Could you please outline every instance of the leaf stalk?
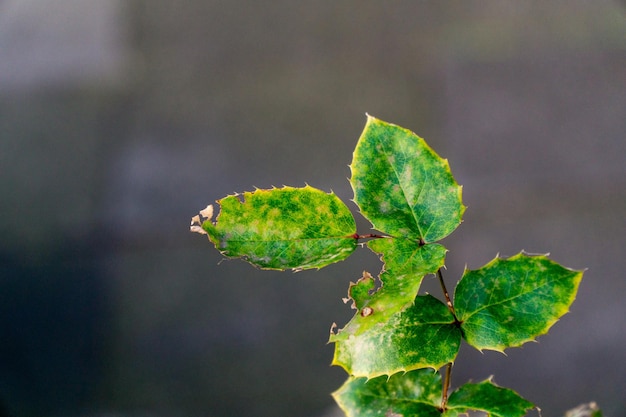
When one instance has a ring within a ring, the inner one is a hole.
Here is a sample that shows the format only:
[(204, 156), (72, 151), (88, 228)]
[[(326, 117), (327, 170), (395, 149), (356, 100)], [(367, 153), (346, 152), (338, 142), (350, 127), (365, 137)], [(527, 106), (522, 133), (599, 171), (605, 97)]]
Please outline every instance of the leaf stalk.
[(448, 398), (448, 393), (450, 384), (452, 367), (453, 367), (453, 363), (451, 362), (447, 364), (445, 376), (444, 376), (442, 396), (441, 409), (442, 413), (446, 410)]
[(443, 276), (441, 269), (440, 267), (437, 272), (437, 275), (444, 295), (446, 302), (446, 304), (449, 310), (453, 316), (456, 323), (460, 323), (455, 313), (455, 310), (444, 281)]

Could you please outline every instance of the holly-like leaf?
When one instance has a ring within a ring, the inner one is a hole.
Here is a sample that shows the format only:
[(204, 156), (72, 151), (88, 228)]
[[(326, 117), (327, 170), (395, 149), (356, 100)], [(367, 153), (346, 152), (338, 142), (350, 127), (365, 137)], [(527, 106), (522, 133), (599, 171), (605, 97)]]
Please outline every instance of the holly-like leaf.
[(404, 237), (428, 243), (438, 241), (452, 232), (460, 223), (465, 208), (462, 203), (462, 189), (453, 178), (447, 160), (441, 158), (429, 147), (423, 139), (407, 129), (368, 116), (367, 122), (355, 149), (351, 169), (352, 173), (350, 181), (355, 195), (354, 200), (359, 207), (362, 214), (371, 222), (375, 229), (395, 237)]
[[(461, 199), (461, 188), (453, 178), (447, 161), (439, 157), (423, 140), (410, 131), (368, 116), (367, 123), (357, 145), (351, 166), (352, 174), (351, 182), (355, 195), (355, 200), (364, 216), (370, 220), (375, 228), (394, 237), (367, 242), (370, 249), (379, 254), (384, 263), (383, 272), (380, 277), (381, 287), (375, 291), (373, 280), (369, 274), (350, 287), (349, 295), (357, 312), (350, 322), (336, 334), (331, 334), (330, 341), (336, 343), (334, 364), (342, 365), (350, 374), (372, 377), (420, 367), (438, 367), (456, 357), (461, 332), (453, 325), (454, 319), (446, 307), (433, 298), (416, 298), (423, 276), (435, 272), (443, 266), (446, 250), (442, 245), (432, 243), (451, 233), (460, 223), (464, 208)], [(434, 315), (443, 311), (445, 324), (428, 321), (436, 318), (416, 314), (418, 304), (429, 304), (425, 300), (435, 300)], [(381, 344), (389, 348), (381, 361), (364, 347)], [(451, 336), (457, 342), (448, 349), (438, 344)], [(424, 345), (433, 336), (437, 351)], [(420, 326), (418, 331), (410, 326)]]
[(376, 290), (374, 280), (368, 272), (356, 283), (351, 285), (349, 291), (349, 299), (353, 299), (353, 308), (359, 310), (348, 324), (336, 335), (331, 336), (331, 341), (344, 340), (351, 336), (356, 336), (373, 327), (386, 322), (390, 317), (412, 304), (417, 295), (424, 276), (435, 273), (444, 264), (446, 249), (439, 244), (421, 245), (417, 242), (411, 240), (398, 238), (384, 238), (369, 241), (367, 245), (371, 250), (380, 255), (384, 265), (380, 277), (381, 287)]
[(490, 380), (486, 380), (480, 383), (468, 383), (460, 387), (450, 395), (447, 404), (447, 410), (444, 414), (444, 417), (455, 417), (461, 415), (467, 415), (468, 411), (484, 411), (488, 416), (495, 417), (521, 417), (525, 415), (528, 410), (534, 407), (534, 405), (520, 396), (515, 392), (509, 389), (500, 387), (496, 385)]
[(351, 377), (332, 395), (338, 404), (348, 417), (392, 417), (403, 416), (440, 417), (440, 413), (437, 408), (441, 403), (441, 379), (440, 374), (428, 369), (423, 369), (401, 374), (397, 374), (390, 377), (380, 377), (372, 379)]
[(576, 295), (583, 273), (563, 267), (543, 255), (529, 255), (522, 252), (507, 259), (497, 258), (478, 270), (466, 270), (455, 291), (455, 309), (467, 342), (479, 350), (486, 349), (502, 352), (506, 348), (519, 346), (547, 332), (552, 325), (562, 316), (567, 313)]
[(336, 401), (348, 417), (381, 417), (412, 416), (455, 417), (466, 415), (471, 411), (481, 411), (492, 417), (523, 417), (534, 405), (510, 389), (499, 387), (490, 380), (477, 383), (467, 383), (452, 392), (448, 399), (445, 411), (441, 412), (441, 375), (426, 368), (402, 374), (397, 374), (390, 377), (379, 377), (372, 379), (350, 377), (333, 395)]
[(417, 297), (413, 305), (381, 322), (376, 320), (376, 310), (372, 310), (362, 319), (372, 319), (376, 324), (357, 336), (339, 333), (330, 337), (336, 343), (333, 364), (343, 367), (350, 375), (372, 378), (382, 375), (391, 375), (398, 372), (426, 368), (438, 369), (445, 364), (453, 361), (459, 350), (461, 335), (459, 328), (455, 325), (454, 318), (446, 306), (440, 301), (429, 295)]
[(356, 225), (353, 216), (345, 204), (334, 193), (327, 193), (309, 186), (302, 188), (285, 187), (278, 189), (262, 190), (229, 196), (219, 200), (220, 212), (214, 223), (212, 219), (212, 205), (200, 213), (206, 218), (199, 227), (199, 216), (192, 218), (192, 231), (205, 232), (218, 250), (227, 257), (240, 257), (251, 263), (264, 269), (293, 269), (297, 270), (319, 268), (344, 259), (350, 255), (357, 246)]
[(396, 238), (370, 240), (367, 245), (373, 252), (378, 253), (384, 266), (380, 276), (383, 286), (372, 298), (379, 310), (388, 310), (401, 309), (413, 301), (419, 290), (423, 278), (429, 274), (434, 274), (444, 265), (445, 257), (447, 250), (440, 244), (421, 245), (417, 242), (408, 239)]

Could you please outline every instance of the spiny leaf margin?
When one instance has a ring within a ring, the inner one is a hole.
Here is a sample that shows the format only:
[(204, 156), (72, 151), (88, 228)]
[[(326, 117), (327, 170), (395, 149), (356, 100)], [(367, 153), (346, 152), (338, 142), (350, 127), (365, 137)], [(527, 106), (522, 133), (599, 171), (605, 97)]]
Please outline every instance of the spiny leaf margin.
[(421, 369), (401, 374), (397, 374), (387, 378), (383, 376), (371, 379), (350, 377), (332, 396), (347, 417), (385, 417), (394, 416), (459, 417), (471, 411), (482, 411), (493, 417), (523, 417), (528, 410), (536, 406), (511, 389), (500, 387), (490, 379), (477, 383), (466, 383), (451, 393), (444, 410), (442, 410), (441, 383), (441, 373), (428, 369)]
[(398, 415), (403, 416), (439, 417), (440, 413), (437, 408), (441, 402), (441, 378), (440, 374), (430, 369), (422, 369), (401, 374), (397, 374), (388, 378), (384, 376), (372, 379), (351, 377), (336, 391), (332, 394), (339, 407), (343, 410), (347, 417), (385, 417)]
[[(290, 269), (299, 270), (320, 268), (348, 257), (357, 248), (356, 223), (348, 207), (333, 193), (327, 193), (308, 185), (302, 188), (288, 187), (257, 190), (228, 196), (217, 201), (220, 206), (220, 211), (215, 221), (209, 216), (201, 223), (201, 229), (208, 234), (209, 239), (223, 255), (232, 258), (241, 258), (260, 268), (281, 270)], [(202, 231), (193, 223), (200, 221), (197, 215), (192, 221), (192, 231)], [(203, 213), (212, 215), (212, 209), (210, 205)]]
[(528, 254), (523, 252), (506, 259), (498, 257), (477, 270), (466, 270), (455, 290), (454, 303), (457, 316), (461, 323), (464, 337), (469, 344), (479, 350), (485, 349), (503, 352), (507, 348), (520, 346), (547, 332), (569, 309), (574, 300), (584, 271), (573, 270), (562, 266), (543, 255)]
[[(335, 350), (332, 364), (340, 366), (353, 376), (371, 378), (424, 368), (438, 369), (445, 364), (454, 361), (460, 346), (461, 332), (446, 305), (431, 295), (417, 296), (414, 304), (390, 317), (387, 321), (377, 324), (357, 336), (351, 335), (347, 337), (335, 338), (331, 334), (331, 341), (335, 341)], [(376, 310), (364, 319), (371, 318), (375, 320)]]
[(354, 200), (361, 212), (372, 224), (375, 229), (392, 236), (410, 238), (427, 243), (438, 241), (452, 232), (461, 222), (465, 207), (462, 203), (462, 187), (458, 185), (452, 174), (447, 160), (442, 158), (421, 138), (409, 130), (383, 121), (368, 115), (366, 124), (356, 146), (353, 157), (350, 182), (354, 192)]
[[(444, 265), (446, 250), (442, 245), (437, 244), (421, 245), (417, 242), (408, 239), (394, 238), (371, 239), (367, 244), (368, 248), (378, 254), (383, 263), (383, 267), (379, 277), (380, 281), (380, 287), (375, 289), (375, 281), (367, 272), (359, 281), (350, 285), (348, 297), (345, 301), (353, 300), (353, 305), (358, 311), (346, 326), (335, 335), (331, 337), (331, 341), (344, 340), (349, 336), (357, 336), (371, 328), (387, 322), (391, 316), (401, 311), (413, 303), (418, 293), (423, 278), (429, 274), (433, 274)], [(363, 314), (363, 307), (376, 314)]]
[(447, 409), (442, 417), (456, 417), (462, 415), (467, 415), (468, 411), (484, 411), (488, 416), (495, 417), (523, 417), (527, 411), (535, 406), (511, 389), (499, 387), (489, 379), (478, 383), (468, 383), (463, 385), (450, 394), (447, 404)]

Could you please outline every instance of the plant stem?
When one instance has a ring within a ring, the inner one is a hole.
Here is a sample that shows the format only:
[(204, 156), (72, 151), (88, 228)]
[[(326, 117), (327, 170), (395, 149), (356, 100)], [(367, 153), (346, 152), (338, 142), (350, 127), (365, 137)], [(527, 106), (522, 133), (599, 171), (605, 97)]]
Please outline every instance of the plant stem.
[[(447, 364), (445, 376), (444, 377), (442, 394), (441, 411), (443, 412), (446, 410), (448, 398), (448, 391), (449, 389), (453, 364), (452, 362)], [(445, 284), (442, 272), (442, 268), (438, 268), (437, 274), (446, 302), (448, 308), (455, 320), (455, 324), (459, 325), (459, 321), (455, 313), (454, 307)]]
[(446, 287), (444, 281), (443, 276), (440, 267), (437, 273), (442, 290), (449, 310), (452, 314), (454, 317), (455, 321), (459, 322), (455, 313), (454, 307)]
[(453, 364), (451, 361), (447, 366), (445, 376), (444, 376), (442, 396), (441, 409), (442, 412), (446, 410), (448, 398), (448, 392), (450, 384), (451, 377), (451, 373)]

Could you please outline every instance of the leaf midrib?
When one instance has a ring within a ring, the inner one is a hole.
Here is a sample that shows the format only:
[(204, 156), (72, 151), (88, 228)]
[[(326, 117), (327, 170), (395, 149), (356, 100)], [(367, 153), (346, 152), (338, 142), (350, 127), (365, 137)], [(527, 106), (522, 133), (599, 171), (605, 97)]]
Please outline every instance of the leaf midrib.
[[(420, 221), (421, 217), (416, 217), (416, 214), (408, 200), (407, 195), (405, 188), (395, 167), (390, 160), (389, 156), (393, 154), (387, 149), (385, 142), (377, 138), (378, 141), (383, 149), (388, 165), (391, 167), (402, 193), (403, 199), (407, 206), (413, 218), (420, 238), (424, 238), (424, 234), (421, 229), (419, 221)], [(417, 194), (418, 199), (425, 187), (425, 180), (421, 185), (419, 190)]]

